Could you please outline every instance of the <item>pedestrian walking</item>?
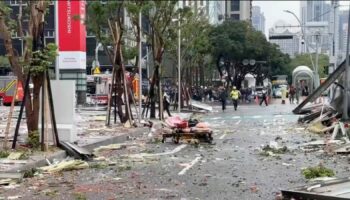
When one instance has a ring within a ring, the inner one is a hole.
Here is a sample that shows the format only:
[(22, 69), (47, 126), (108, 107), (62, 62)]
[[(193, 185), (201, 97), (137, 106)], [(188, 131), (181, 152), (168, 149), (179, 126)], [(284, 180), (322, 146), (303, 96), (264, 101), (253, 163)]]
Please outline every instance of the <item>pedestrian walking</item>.
[(170, 118), (171, 116), (171, 114), (169, 109), (170, 105), (170, 103), (168, 95), (165, 93), (164, 92), (163, 101), (163, 106), (164, 108), (163, 113), (165, 110)]
[(265, 105), (268, 106), (267, 97), (267, 90), (264, 88), (263, 87), (262, 94), (262, 98), (259, 105), (261, 106), (264, 101), (265, 103)]
[(286, 87), (282, 87), (281, 90), (281, 91), (282, 104), (284, 104), (286, 103), (286, 100), (285, 100), (287, 97), (287, 88)]
[(296, 85), (295, 92), (296, 90), (295, 95), (296, 99), (296, 103), (299, 104), (299, 99), (301, 95), (300, 93), (301, 93), (300, 85), (297, 83)]
[(241, 95), (240, 91), (238, 90), (237, 89), (234, 85), (233, 88), (230, 94), (230, 96), (232, 99), (235, 111), (236, 110), (237, 110), (238, 105), (238, 101)]
[(227, 94), (226, 90), (225, 88), (221, 88), (220, 95), (219, 97), (222, 104), (222, 111), (224, 112), (226, 108)]
[(288, 93), (290, 104), (294, 104), (294, 100), (296, 91), (295, 87), (292, 85), (290, 85)]

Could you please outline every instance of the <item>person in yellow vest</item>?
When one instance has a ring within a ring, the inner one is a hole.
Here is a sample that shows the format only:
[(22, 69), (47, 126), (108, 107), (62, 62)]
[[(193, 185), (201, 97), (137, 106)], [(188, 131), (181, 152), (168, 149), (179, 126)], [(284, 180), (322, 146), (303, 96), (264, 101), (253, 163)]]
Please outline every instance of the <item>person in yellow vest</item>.
[(282, 104), (285, 104), (285, 100), (287, 97), (287, 88), (286, 87), (282, 87), (281, 90), (282, 95), (281, 96), (282, 100)]
[(235, 111), (236, 109), (237, 111), (238, 101), (241, 95), (240, 91), (238, 90), (237, 89), (234, 85), (233, 88), (231, 92), (230, 91), (230, 96), (232, 99)]

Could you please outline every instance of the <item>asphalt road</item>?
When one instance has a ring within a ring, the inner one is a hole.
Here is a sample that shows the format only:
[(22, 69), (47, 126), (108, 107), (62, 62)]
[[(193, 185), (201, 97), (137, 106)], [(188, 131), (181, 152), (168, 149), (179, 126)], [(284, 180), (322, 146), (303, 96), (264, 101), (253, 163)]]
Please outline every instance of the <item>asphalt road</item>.
[[(184, 199), (235, 199), (239, 200), (274, 199), (281, 189), (291, 188), (303, 185), (307, 182), (301, 173), (301, 168), (318, 165), (321, 161), (325, 166), (333, 169), (338, 177), (344, 177), (349, 173), (348, 160), (347, 156), (327, 156), (321, 152), (306, 153), (299, 149), (302, 144), (319, 138), (319, 136), (305, 132), (296, 122), (298, 117), (292, 114), (293, 105), (281, 105), (277, 103), (268, 106), (246, 105), (240, 105), (235, 112), (231, 104), (226, 111), (222, 112), (219, 105), (214, 105), (214, 112), (199, 116), (201, 120), (209, 123), (214, 130), (214, 145), (204, 144), (197, 145), (187, 144), (173, 144), (170, 140), (164, 144), (155, 142), (147, 143), (147, 136), (130, 141), (128, 142), (138, 144), (125, 149), (103, 152), (102, 155), (116, 162), (111, 166), (104, 166), (52, 175), (43, 175), (28, 179), (16, 188), (8, 189), (0, 189), (1, 196), (19, 196), (23, 199)], [(288, 147), (289, 152), (276, 156), (267, 156), (261, 155), (261, 147), (272, 141), (277, 141), (279, 145)], [(125, 155), (137, 155), (132, 158), (128, 157), (121, 159)]]

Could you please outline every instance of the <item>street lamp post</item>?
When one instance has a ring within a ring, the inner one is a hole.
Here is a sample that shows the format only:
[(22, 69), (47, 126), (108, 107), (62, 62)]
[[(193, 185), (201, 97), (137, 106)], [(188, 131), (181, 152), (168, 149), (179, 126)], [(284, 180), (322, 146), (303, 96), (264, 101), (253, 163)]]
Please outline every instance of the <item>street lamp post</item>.
[(139, 35), (139, 63), (138, 61), (139, 67), (139, 93), (138, 98), (139, 102), (139, 112), (138, 114), (139, 122), (141, 122), (141, 118), (142, 102), (142, 67), (141, 63), (142, 59), (142, 34), (141, 30), (142, 26), (142, 15), (140, 10), (139, 15), (139, 28), (140, 26)]
[(294, 12), (288, 10), (284, 10), (284, 12), (291, 14), (296, 18), (300, 26), (302, 35), (302, 41), (301, 41), (304, 47), (303, 49), (302, 47), (302, 51), (303, 53), (307, 51), (306, 43), (304, 26), (302, 26), (302, 24), (300, 20), (296, 15)]
[[(305, 25), (302, 24), (300, 20), (296, 15), (295, 13), (289, 10), (284, 10), (284, 12), (291, 14), (296, 18), (300, 26), (302, 34), (302, 38), (304, 42), (305, 48), (303, 48), (304, 52), (308, 53), (308, 48), (307, 41), (305, 37)], [(314, 89), (315, 89), (319, 86), (320, 82), (318, 72), (318, 65), (314, 65), (313, 60), (311, 54), (309, 54), (311, 63), (313, 68), (314, 77), (313, 82), (314, 80)], [(318, 53), (318, 49), (317, 48), (316, 50), (316, 54)], [(316, 46), (318, 44), (317, 40), (316, 42)], [(316, 64), (317, 63), (319, 62), (316, 60)], [(317, 58), (315, 58), (318, 59), (318, 55)], [(318, 48), (318, 46), (316, 47)]]
[[(348, 120), (349, 118), (348, 111), (348, 107), (349, 97), (348, 99), (349, 89), (350, 84), (349, 81), (350, 77), (349, 60), (349, 55), (350, 33), (350, 13), (349, 11), (348, 22), (348, 28), (347, 39), (346, 56), (345, 74), (344, 94), (343, 101), (343, 114), (342, 116), (343, 120)], [(350, 10), (350, 5), (349, 8)]]
[(181, 27), (180, 19), (180, 15), (179, 13), (178, 19), (174, 19), (171, 21), (177, 21), (178, 23), (178, 112), (181, 112), (181, 30), (180, 25)]
[(179, 25), (178, 32), (178, 111), (180, 114), (181, 110), (181, 31), (180, 24), (181, 26), (180, 21), (180, 17), (179, 15), (178, 22), (178, 27)]

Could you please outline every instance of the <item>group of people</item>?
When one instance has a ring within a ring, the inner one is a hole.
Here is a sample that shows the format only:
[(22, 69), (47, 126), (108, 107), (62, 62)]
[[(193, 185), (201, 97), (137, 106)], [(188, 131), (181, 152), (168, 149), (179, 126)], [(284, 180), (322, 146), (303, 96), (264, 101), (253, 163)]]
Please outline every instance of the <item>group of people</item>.
[[(231, 98), (234, 108), (235, 112), (237, 110), (238, 104), (239, 101), (242, 95), (241, 91), (236, 88), (236, 86), (233, 86), (232, 89), (228, 95), (226, 89), (223, 87), (220, 88), (221, 93), (220, 94), (220, 100), (222, 104), (222, 107), (223, 113), (226, 109), (227, 97), (229, 96)], [(268, 106), (268, 102), (267, 98), (268, 98), (267, 90), (268, 89), (264, 88), (261, 93), (261, 97), (259, 105), (261, 106), (264, 102), (266, 106)], [(243, 99), (245, 99), (244, 97)]]

